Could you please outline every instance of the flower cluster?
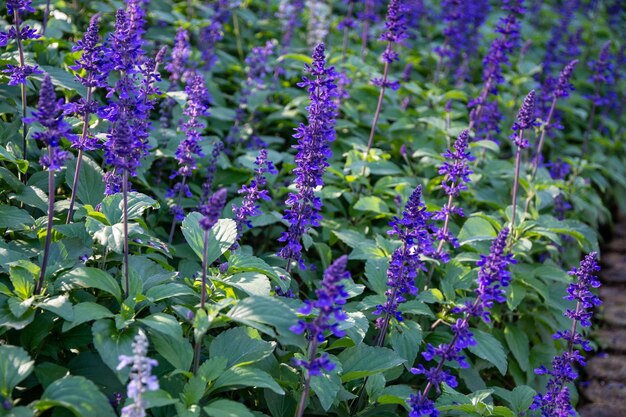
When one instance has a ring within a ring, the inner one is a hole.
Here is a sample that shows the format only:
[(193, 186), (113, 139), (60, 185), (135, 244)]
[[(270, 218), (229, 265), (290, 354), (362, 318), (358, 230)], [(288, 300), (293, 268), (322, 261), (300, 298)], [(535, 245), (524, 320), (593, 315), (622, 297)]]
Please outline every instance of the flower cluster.
[(40, 141), (48, 148), (48, 152), (41, 157), (40, 162), (43, 167), (51, 171), (59, 171), (70, 154), (60, 148), (60, 143), (62, 138), (66, 138), (71, 141), (75, 141), (75, 136), (71, 132), (71, 126), (63, 120), (63, 99), (57, 100), (53, 85), (50, 76), (46, 74), (41, 85), (41, 91), (37, 110), (33, 111), (31, 118), (27, 118), (25, 122), (29, 123), (36, 121), (47, 130), (34, 133), (33, 138)]
[(512, 130), (516, 132), (512, 136), (515, 146), (522, 149), (526, 148), (530, 145), (527, 140), (523, 138), (523, 131), (538, 125), (535, 114), (535, 91), (531, 90), (525, 98), (519, 111), (517, 117), (517, 121), (512, 125)]
[[(432, 219), (439, 220), (444, 220), (444, 228), (437, 230), (437, 239), (441, 242), (448, 242), (454, 247), (458, 246), (457, 240), (449, 231), (449, 219), (453, 214), (464, 215), (462, 208), (458, 207), (453, 204), (453, 198), (458, 196), (461, 191), (467, 190), (466, 184), (470, 182), (469, 175), (473, 172), (469, 167), (469, 163), (475, 160), (468, 149), (469, 135), (469, 130), (463, 130), (459, 135), (454, 145), (453, 149), (448, 149), (442, 155), (446, 160), (439, 169), (439, 174), (444, 176), (442, 183), (442, 187), (449, 198), (440, 211), (436, 212)], [(440, 243), (437, 252), (437, 257), (446, 260)]]
[(469, 327), (469, 319), (474, 318), (480, 318), (486, 322), (490, 322), (490, 310), (495, 302), (501, 303), (506, 301), (504, 288), (509, 285), (511, 278), (508, 268), (510, 264), (515, 262), (510, 254), (505, 253), (509, 229), (503, 228), (492, 244), (489, 256), (482, 255), (477, 264), (480, 268), (477, 279), (478, 285), (475, 302), (468, 301), (463, 306), (454, 308), (451, 312), (464, 315), (451, 326), (454, 335), (450, 343), (443, 343), (436, 347), (429, 343), (426, 350), (422, 355), (428, 362), (439, 357), (438, 363), (430, 368), (426, 368), (421, 364), (411, 370), (412, 373), (424, 375), (428, 382), (423, 391), (411, 396), (407, 402), (411, 410), (409, 414), (410, 417), (430, 416), (438, 416), (440, 412), (436, 410), (434, 402), (428, 398), (429, 391), (434, 387), (438, 392), (440, 384), (444, 382), (453, 388), (458, 385), (456, 378), (448, 371), (442, 368), (446, 362), (457, 362), (462, 369), (469, 366), (462, 354), (463, 349), (477, 344)]
[(567, 342), (567, 350), (553, 359), (550, 371), (544, 365), (534, 371), (537, 375), (550, 375), (545, 394), (537, 394), (531, 406), (531, 410), (541, 410), (541, 417), (568, 417), (576, 414), (570, 400), (570, 395), (568, 385), (577, 379), (579, 373), (575, 370), (576, 364), (584, 366), (586, 361), (575, 347), (579, 346), (584, 350), (589, 352), (592, 348), (581, 333), (576, 330), (579, 323), (582, 328), (591, 326), (592, 309), (602, 304), (600, 299), (591, 292), (591, 288), (598, 288), (601, 284), (595, 275), (600, 269), (596, 260), (597, 254), (591, 251), (581, 262), (579, 268), (574, 268), (568, 273), (575, 278), (566, 290), (568, 294), (565, 298), (571, 301), (577, 301), (575, 310), (569, 309), (563, 314), (574, 322), (571, 330), (559, 331), (552, 336), (556, 340), (562, 339)]
[(189, 43), (189, 32), (183, 28), (179, 28), (177, 31), (173, 48), (171, 54), (171, 60), (166, 64), (165, 69), (170, 73), (169, 80), (171, 84), (170, 89), (177, 85), (180, 82), (185, 82), (189, 71), (189, 60), (191, 53), (191, 49)]
[(211, 229), (217, 222), (221, 215), (225, 205), (227, 196), (227, 192), (226, 188), (220, 188), (208, 198), (204, 204), (200, 208), (200, 212), (205, 216), (200, 221), (201, 228), (206, 231)]
[(123, 417), (145, 417), (147, 404), (144, 398), (144, 394), (148, 391), (155, 391), (159, 389), (159, 382), (156, 376), (152, 375), (152, 369), (159, 364), (157, 361), (148, 357), (148, 340), (144, 333), (140, 331), (135, 338), (132, 345), (133, 349), (133, 356), (120, 355), (117, 370), (120, 370), (129, 366), (131, 367), (130, 374), (130, 380), (127, 387), (127, 394), (128, 398), (133, 400), (133, 403), (123, 408), (121, 415)]
[(523, 0), (505, 0), (502, 9), (508, 13), (505, 17), (500, 19), (496, 31), (499, 35), (491, 44), (488, 52), (483, 61), (483, 72), (482, 77), (484, 85), (482, 90), (478, 97), (470, 101), (468, 107), (472, 110), (470, 114), (470, 125), (475, 128), (479, 136), (489, 139), (493, 139), (492, 132), (499, 132), (498, 125), (501, 118), (497, 105), (497, 100), (488, 100), (489, 94), (497, 95), (497, 86), (503, 82), (502, 65), (509, 65), (512, 53), (519, 47), (520, 37), (520, 27), (519, 16), (524, 13)]
[(224, 25), (230, 18), (230, 9), (229, 0), (218, 0), (210, 3), (213, 10), (213, 16), (210, 24), (200, 29), (200, 42), (202, 59), (204, 63), (204, 68), (209, 70), (214, 66), (217, 61), (217, 57), (215, 55), (215, 48), (218, 42), (222, 40), (223, 36), (222, 30)]
[(427, 225), (430, 216), (421, 200), (422, 187), (418, 186), (411, 195), (400, 218), (396, 217), (388, 224), (392, 227), (387, 233), (392, 236), (396, 236), (403, 244), (393, 252), (387, 274), (387, 280), (386, 303), (377, 306), (374, 315), (384, 315), (377, 319), (377, 327), (384, 329), (388, 324), (390, 318), (394, 317), (400, 322), (403, 318), (398, 305), (405, 302), (407, 295), (417, 295), (417, 288), (414, 281), (420, 270), (424, 270), (425, 266), (420, 259), (421, 255), (429, 255), (433, 253), (432, 240)]
[(107, 79), (109, 72), (102, 45), (100, 44), (99, 27), (100, 15), (96, 15), (91, 18), (89, 26), (82, 39), (78, 41), (72, 49), (73, 52), (82, 52), (81, 56), (75, 61), (75, 65), (69, 67), (78, 73), (76, 76), (79, 82), (89, 89), (86, 99), (81, 97), (78, 101), (66, 104), (66, 113), (70, 114), (72, 113), (81, 116), (85, 124), (82, 135), (76, 137), (78, 140), (73, 142), (72, 146), (80, 150), (91, 150), (99, 148), (99, 144), (96, 138), (88, 132), (88, 127), (90, 115), (96, 113), (98, 109), (98, 103), (93, 97), (93, 89), (100, 87), (107, 87)]
[(390, 0), (388, 5), (387, 14), (385, 22), (385, 26), (386, 30), (380, 35), (380, 40), (385, 41), (388, 43), (386, 48), (382, 55), (383, 62), (391, 63), (399, 59), (398, 53), (393, 50), (393, 44), (399, 43), (408, 36), (406, 32), (406, 21), (402, 4), (402, 0)]
[(613, 62), (613, 55), (610, 53), (611, 41), (607, 41), (604, 45), (601, 50), (597, 60), (591, 60), (589, 64), (592, 74), (589, 80), (596, 88), (594, 93), (590, 98), (595, 105), (599, 107), (604, 106), (611, 106), (613, 103), (612, 99), (614, 96), (609, 92), (602, 94), (602, 86), (610, 87), (614, 84), (616, 80), (614, 63)]
[[(325, 272), (321, 284), (321, 288), (316, 290), (316, 300), (306, 300), (304, 306), (298, 311), (306, 316), (312, 313), (313, 309), (317, 309), (316, 317), (311, 321), (299, 320), (297, 324), (290, 328), (295, 334), (305, 334), (314, 346), (324, 342), (328, 331), (337, 337), (343, 337), (345, 333), (339, 327), (341, 322), (345, 321), (347, 317), (342, 308), (346, 301), (348, 295), (341, 283), (343, 280), (350, 279), (350, 272), (346, 270), (349, 257), (343, 255), (332, 263)], [(323, 354), (319, 357), (314, 354), (309, 359), (296, 360), (295, 365), (304, 367), (312, 375), (320, 375), (322, 370), (329, 371), (334, 370), (334, 365), (328, 358), (327, 354)], [(310, 349), (311, 352), (316, 352), (316, 349)]]
[(306, 7), (308, 10), (308, 14), (309, 18), (307, 24), (307, 43), (310, 47), (314, 47), (319, 44), (324, 42), (329, 30), (331, 9), (326, 2), (319, 0), (306, 0)]
[(108, 106), (100, 110), (100, 115), (109, 121), (110, 125), (104, 147), (105, 151), (105, 162), (113, 168), (105, 177), (108, 194), (120, 192), (123, 172), (133, 177), (143, 158), (148, 152), (148, 141), (150, 127), (149, 116), (154, 103), (150, 97), (159, 91), (153, 86), (159, 79), (155, 60), (145, 58), (140, 35), (142, 26), (141, 7), (134, 2), (129, 2), (127, 10), (119, 9), (116, 14), (115, 30), (104, 45), (111, 70), (120, 71), (120, 78), (109, 91), (110, 100)]
[(571, 84), (571, 80), (574, 69), (578, 62), (578, 60), (574, 60), (565, 65), (565, 66), (560, 73), (555, 86), (553, 93), (554, 97), (565, 98), (569, 96), (570, 91), (573, 91), (574, 89), (573, 85)]
[(9, 15), (14, 15), (14, 26), (9, 29), (8, 32), (0, 32), (0, 46), (6, 46), (12, 39), (16, 40), (18, 48), (20, 52), (20, 62), (17, 66), (9, 64), (2, 72), (9, 75), (9, 85), (13, 85), (26, 84), (27, 77), (34, 74), (40, 74), (44, 73), (36, 66), (28, 65), (23, 62), (22, 41), (32, 39), (39, 39), (41, 35), (27, 25), (21, 26), (20, 17), (20, 13), (31, 13), (36, 10), (31, 6), (32, 0), (7, 0), (6, 4)]
[(239, 95), (240, 100), (239, 105), (236, 111), (235, 120), (226, 138), (225, 142), (231, 148), (241, 141), (239, 134), (242, 126), (245, 122), (245, 118), (247, 113), (248, 101), (251, 94), (256, 90), (265, 88), (266, 79), (271, 70), (269, 63), (269, 58), (274, 52), (275, 42), (269, 41), (263, 46), (258, 46), (253, 48), (245, 60), (246, 68), (246, 77)]
[(291, 44), (295, 30), (300, 24), (299, 17), (303, 10), (305, 5), (304, 0), (280, 0), (277, 17), (283, 26), (283, 33), (280, 44), (282, 48), (281, 53), (287, 50)]
[(476, 38), (480, 36), (478, 32), (480, 28), (486, 19), (490, 10), (490, 6), (487, 0), (477, 1), (445, 0), (442, 4), (442, 9), (444, 13), (443, 19), (447, 26), (443, 29), (444, 43), (440, 46), (435, 47), (434, 51), (445, 61), (447, 66), (453, 69), (456, 68), (455, 77), (460, 80), (465, 78), (467, 70), (466, 60), (476, 52), (478, 43)]
[(233, 205), (232, 209), (234, 214), (234, 219), (237, 225), (237, 233), (238, 231), (237, 242), (243, 234), (243, 226), (245, 225), (249, 228), (253, 228), (249, 218), (260, 214), (258, 201), (261, 199), (266, 200), (270, 200), (269, 192), (265, 189), (267, 182), (265, 173), (278, 174), (272, 162), (268, 158), (266, 149), (261, 149), (256, 159), (255, 164), (257, 166), (255, 178), (251, 180), (250, 185), (243, 185), (238, 193), (244, 195), (243, 200), (240, 206)]
[[(185, 195), (191, 198), (191, 193), (189, 189), (187, 180), (191, 177), (193, 173), (197, 168), (197, 159), (204, 156), (200, 144), (201, 136), (202, 132), (206, 125), (201, 121), (201, 117), (209, 115), (210, 94), (206, 88), (203, 76), (198, 73), (190, 76), (187, 81), (187, 87), (185, 88), (188, 98), (187, 104), (184, 110), (187, 120), (182, 124), (182, 129), (186, 136), (179, 144), (175, 153), (176, 158), (178, 161), (179, 167), (172, 177), (180, 176), (180, 180), (168, 192), (167, 196), (172, 197)], [(185, 216), (179, 200), (171, 209), (177, 220), (182, 220)]]
[(305, 268), (302, 253), (301, 239), (310, 227), (317, 227), (321, 218), (319, 212), (322, 206), (322, 200), (315, 195), (315, 189), (323, 185), (323, 175), (329, 164), (327, 160), (332, 155), (329, 145), (335, 138), (335, 129), (336, 107), (334, 103), (334, 98), (337, 94), (335, 81), (336, 73), (333, 66), (326, 68), (325, 48), (323, 43), (315, 48), (313, 55), (313, 64), (305, 66), (307, 72), (311, 74), (311, 78), (304, 77), (298, 86), (307, 88), (311, 102), (307, 108), (308, 114), (308, 124), (301, 123), (293, 136), (299, 141), (294, 147), (298, 151), (295, 159), (296, 167), (293, 171), (296, 176), (295, 183), (297, 193), (290, 193), (286, 201), (288, 208), (285, 212), (284, 218), (289, 224), (289, 229), (280, 236), (279, 241), (285, 243), (279, 254), (285, 260), (298, 262), (301, 268)]

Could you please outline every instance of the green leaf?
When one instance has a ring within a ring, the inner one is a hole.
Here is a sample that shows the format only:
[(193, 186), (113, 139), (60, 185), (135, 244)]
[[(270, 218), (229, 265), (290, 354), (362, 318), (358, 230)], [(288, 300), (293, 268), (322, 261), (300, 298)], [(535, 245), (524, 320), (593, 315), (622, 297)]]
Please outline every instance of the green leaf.
[(238, 402), (233, 401), (225, 399), (220, 399), (210, 403), (202, 409), (211, 417), (255, 417), (249, 409), (244, 405)]
[(372, 196), (364, 196), (359, 199), (354, 206), (354, 209), (360, 211), (367, 211), (376, 213), (380, 214), (384, 214), (389, 213), (389, 208), (383, 200), (378, 197)]
[(322, 407), (325, 411), (329, 410), (333, 404), (342, 387), (341, 380), (338, 374), (341, 370), (340, 364), (339, 364), (339, 369), (334, 369), (331, 374), (324, 373), (321, 375), (313, 376), (310, 383), (311, 388), (316, 395)]
[(294, 60), (307, 64), (311, 64), (313, 61), (311, 57), (307, 55), (301, 54), (289, 53), (291, 54), (285, 54), (279, 57), (278, 56), (277, 62), (281, 62), (288, 59), (290, 60)]
[(255, 417), (246, 406), (242, 404), (235, 401), (227, 400), (218, 400), (214, 401), (202, 409), (211, 417)]
[(52, 297), (42, 302), (37, 304), (37, 308), (38, 307), (51, 312), (57, 315), (67, 321), (71, 321), (74, 320), (74, 313), (73, 306), (67, 294), (61, 295)]
[(269, 280), (264, 274), (253, 272), (245, 272), (232, 275), (222, 279), (221, 282), (229, 286), (239, 289), (249, 295), (268, 296), (270, 295), (271, 287)]
[(111, 275), (104, 271), (96, 268), (86, 267), (78, 267), (62, 275), (56, 280), (55, 284), (58, 290), (67, 291), (76, 288), (95, 288), (108, 293), (114, 296), (121, 303), (121, 291), (120, 287), (116, 281)]
[(117, 371), (120, 355), (132, 356), (132, 344), (137, 333), (135, 329), (128, 328), (118, 331), (113, 320), (107, 319), (103, 319), (95, 322), (92, 327), (93, 341), (95, 347), (104, 363), (115, 373), (122, 384), (124, 384), (128, 378), (130, 368), (126, 367)]
[(380, 258), (386, 258), (387, 254), (377, 246), (373, 240), (365, 238), (363, 234), (352, 230), (341, 230), (343, 231), (333, 230), (333, 232), (340, 240), (353, 249), (349, 256), (350, 259), (361, 260), (366, 260)]
[(382, 404), (392, 404), (405, 405), (408, 397), (412, 394), (414, 394), (414, 389), (407, 385), (392, 385), (384, 388), (382, 392), (377, 399), (377, 403)]
[(11, 230), (22, 230), (27, 229), (34, 224), (34, 220), (32, 216), (26, 211), (14, 206), (0, 205), (0, 228), (7, 228)]
[[(83, 204), (87, 204), (94, 207), (102, 202), (105, 191), (105, 185), (103, 179), (104, 173), (98, 164), (88, 157), (84, 155), (81, 165), (80, 175), (77, 187), (76, 194), (77, 199)], [(71, 190), (73, 183), (74, 175), (77, 163), (76, 159), (67, 162), (66, 178), (66, 182)]]
[(506, 375), (507, 365), (507, 358), (504, 350), (500, 342), (491, 335), (480, 330), (472, 329), (472, 332), (477, 343), (475, 346), (468, 346), (470, 351), (479, 357), (495, 365), (502, 375)]
[(228, 260), (229, 268), (229, 273), (246, 272), (258, 272), (263, 274), (270, 278), (275, 284), (281, 287), (285, 291), (289, 288), (290, 280), (280, 277), (288, 274), (282, 273), (277, 273), (276, 268), (269, 265), (263, 260), (257, 257), (241, 253), (237, 251), (230, 256)]
[(365, 275), (370, 286), (373, 291), (378, 294), (384, 294), (387, 290), (387, 270), (389, 266), (389, 260), (382, 258), (377, 259), (368, 259), (365, 265)]
[(529, 387), (524, 385), (520, 385), (513, 389), (511, 396), (511, 405), (515, 413), (519, 415), (526, 412), (529, 408), (533, 401), (534, 396), (536, 395), (536, 391)]
[(193, 349), (187, 338), (183, 337), (183, 332), (180, 323), (172, 316), (162, 313), (156, 313), (139, 320), (150, 329), (151, 339), (156, 350), (160, 354), (171, 364), (176, 368), (185, 371), (189, 369), (193, 360)]
[[(76, 91), (80, 95), (83, 97), (86, 97), (87, 93), (86, 87), (79, 83), (76, 78), (69, 72), (61, 68), (54, 66), (42, 65), (41, 68), (49, 75), (55, 86), (64, 88), (64, 89)], [(39, 75), (35, 75), (34, 78), (41, 80), (43, 80), (43, 76)]]
[(224, 357), (228, 359), (227, 367), (247, 365), (261, 360), (272, 354), (277, 343), (263, 341), (255, 330), (238, 327), (221, 333), (212, 341), (209, 349), (210, 357)]
[(388, 370), (405, 362), (397, 353), (390, 349), (382, 347), (373, 347), (362, 344), (357, 346), (344, 350), (338, 357), (342, 365), (343, 371), (343, 375), (341, 376), (342, 382), (346, 382), (364, 377)]
[(513, 324), (514, 325), (507, 325), (504, 330), (504, 335), (508, 346), (519, 365), (524, 372), (528, 371), (530, 363), (529, 360), (530, 353), (529, 346), (529, 339), (525, 332)]
[(284, 391), (268, 373), (256, 368), (247, 366), (245, 367), (236, 367), (228, 369), (216, 380), (213, 386), (209, 389), (209, 393), (213, 392), (222, 388), (233, 387), (244, 387), (267, 388), (281, 395), (285, 395)]
[(423, 339), (422, 329), (417, 322), (407, 320), (399, 323), (392, 328), (390, 340), (391, 347), (399, 356), (401, 358), (405, 360), (404, 365), (408, 371), (412, 368), (418, 353), (420, 349), (420, 345)]
[(73, 307), (74, 313), (74, 319), (70, 321), (64, 321), (62, 328), (62, 332), (66, 332), (71, 329), (81, 324), (94, 320), (113, 317), (113, 313), (105, 307), (96, 303), (90, 302), (84, 302), (78, 304)]
[(173, 282), (170, 282), (152, 287), (147, 291), (145, 295), (149, 299), (153, 302), (157, 302), (162, 300), (185, 296), (194, 296), (197, 294), (190, 288), (184, 284)]
[[(158, 209), (160, 206), (158, 202), (147, 195), (135, 192), (130, 192), (128, 195), (128, 219), (133, 220), (141, 217), (144, 211), (149, 208)], [(101, 211), (107, 219), (111, 225), (123, 222), (123, 193), (117, 193), (106, 197), (102, 200)]]
[(479, 241), (492, 240), (496, 235), (496, 231), (490, 222), (483, 218), (479, 217), (470, 217), (464, 224), (458, 235), (459, 244), (462, 245)]
[(34, 367), (34, 362), (26, 351), (21, 347), (6, 345), (0, 345), (0, 394), (6, 398), (11, 398), (11, 394), (14, 388), (32, 372)]
[(20, 299), (24, 300), (28, 299), (33, 295), (35, 284), (35, 277), (32, 272), (24, 268), (17, 266), (11, 266), (9, 270), (10, 273), (9, 276), (11, 283), (13, 286), (13, 291)]
[[(220, 219), (209, 231), (207, 250), (207, 264), (210, 264), (217, 259), (231, 247), (236, 240), (237, 232), (236, 223), (230, 219)], [(204, 248), (204, 239), (205, 231), (201, 228), (199, 223), (202, 218), (202, 214), (196, 212), (192, 212), (186, 216), (182, 223), (182, 231), (186, 241), (202, 261)]]
[(67, 376), (63, 378), (55, 381), (46, 388), (40, 400), (35, 402), (35, 408), (42, 412), (51, 408), (59, 406), (67, 409), (73, 413), (76, 417), (82, 417), (86, 416), (95, 417), (115, 417), (116, 415), (107, 398), (92, 381), (81, 376)]
[(250, 296), (241, 300), (228, 312), (227, 316), (234, 321), (250, 326), (272, 337), (277, 337), (277, 332), (280, 343), (301, 347), (305, 346), (304, 337), (300, 335), (296, 335), (290, 331), (290, 327), (296, 324), (298, 319), (295, 312), (279, 299), (273, 297), (257, 296)]

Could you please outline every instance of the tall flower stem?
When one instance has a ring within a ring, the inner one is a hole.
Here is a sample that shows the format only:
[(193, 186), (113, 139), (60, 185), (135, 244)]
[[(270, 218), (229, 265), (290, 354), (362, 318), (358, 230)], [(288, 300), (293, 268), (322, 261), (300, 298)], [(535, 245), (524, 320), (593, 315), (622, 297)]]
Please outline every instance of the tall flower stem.
[(557, 97), (555, 96), (552, 101), (550, 109), (540, 136), (540, 138), (537, 147), (536, 154), (532, 162), (531, 181), (534, 180), (537, 172), (540, 160), (541, 160), (543, 144), (544, 144), (545, 136), (553, 116), (557, 101)]
[[(48, 210), (46, 234), (42, 263), (39, 276), (34, 292), (34, 294), (39, 294), (42, 290), (48, 263), (51, 242), (54, 211), (55, 191), (55, 183), (54, 170), (48, 169)], [(48, 154), (50, 159), (52, 160), (52, 150), (51, 146), (48, 146)]]
[[(343, 30), (343, 34), (342, 57), (342, 62), (345, 63), (347, 58), (347, 48), (349, 35), (349, 31), (350, 27), (349, 26), (345, 26)], [(348, 8), (346, 20), (351, 20), (353, 14), (354, 2), (350, 2), (348, 6)]]
[[(177, 205), (180, 206), (182, 202), (182, 198), (185, 187), (185, 185), (187, 177), (185, 176), (184, 176), (181, 181), (181, 186), (178, 193), (177, 200)], [(176, 215), (174, 215), (172, 222), (168, 239), (168, 244), (172, 243), (177, 223)]]
[[(294, 417), (302, 417), (304, 414), (306, 402), (310, 388), (311, 376), (309, 372), (307, 372), (305, 378), (303, 390), (301, 394), (300, 400)], [(309, 360), (312, 360), (316, 357), (318, 345), (317, 338), (314, 338), (309, 342), (308, 353)]]
[(237, 50), (240, 60), (244, 60), (244, 56), (241, 37), (239, 25), (238, 18), (236, 13), (232, 13), (233, 19), (233, 30), (235, 34), (236, 38), (236, 44)]
[(122, 186), (123, 194), (123, 221), (124, 243), (124, 268), (125, 296), (127, 297), (130, 291), (129, 270), (129, 249), (128, 216), (128, 171), (124, 169), (123, 174), (123, 182)]
[(42, 31), (42, 35), (46, 36), (45, 35), (48, 22), (50, 13), (50, 0), (47, 0), (43, 18)]
[[(518, 146), (516, 155), (515, 164), (515, 173), (513, 186), (512, 197), (512, 205), (510, 242), (512, 243), (514, 241), (516, 233), (515, 231), (516, 209), (516, 203), (518, 191), (520, 172), (521, 164), (522, 148)], [(523, 131), (519, 131), (520, 140), (522, 140), (523, 135)]]
[[(206, 303), (207, 294), (206, 290), (207, 280), (207, 270), (208, 242), (209, 230), (205, 230), (204, 234), (203, 243), (202, 275), (201, 286), (200, 309), (204, 310)], [(201, 338), (195, 342), (194, 351), (194, 356), (193, 373), (196, 374), (199, 368), (202, 344), (202, 340)]]
[[(66, 221), (66, 225), (70, 223), (72, 219), (80, 175), (83, 159), (83, 149), (81, 148), (78, 152), (75, 169), (72, 186), (72, 191), (70, 199), (68, 213)], [(90, 113), (85, 111), (84, 118), (80, 141), (84, 144), (87, 139)], [(87, 96), (86, 103), (91, 103), (93, 92), (93, 88), (89, 87), (87, 91)]]
[(200, 308), (204, 310), (207, 296), (206, 285), (207, 287), (207, 271), (208, 265), (207, 260), (208, 254), (208, 250), (209, 230), (205, 230), (203, 241), (203, 248), (202, 271), (202, 279), (200, 303)]
[[(388, 75), (390, 63), (389, 62), (385, 62), (382, 81), (378, 100), (368, 140), (367, 147), (365, 154), (367, 156), (373, 145), (374, 136), (377, 125), (380, 115), (383, 101), (385, 93), (385, 86), (388, 81)], [(387, 49), (391, 49), (391, 43), (388, 43)]]
[[(20, 84), (21, 90), (21, 104), (22, 116), (23, 144), (22, 142), (23, 159), (27, 160), (27, 138), (28, 128), (24, 119), (26, 119), (27, 103), (27, 93), (25, 82)], [(15, 29), (17, 34), (16, 39), (18, 49), (20, 65), (22, 68), (25, 67), (25, 60), (22, 40), (20, 35), (20, 25), (19, 10), (15, 9), (14, 12), (14, 21)], [(24, 174), (23, 180), (26, 181), (26, 174)]]

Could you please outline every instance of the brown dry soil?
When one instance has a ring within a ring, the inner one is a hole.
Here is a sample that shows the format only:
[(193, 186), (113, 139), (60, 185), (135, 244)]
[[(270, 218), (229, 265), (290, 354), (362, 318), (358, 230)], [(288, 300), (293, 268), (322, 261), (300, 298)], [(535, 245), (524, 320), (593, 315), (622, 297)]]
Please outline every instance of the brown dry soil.
[(580, 390), (586, 403), (579, 411), (581, 417), (626, 417), (626, 218), (622, 218), (616, 227), (613, 239), (604, 246), (601, 259), (602, 263), (602, 271), (600, 275), (603, 284), (599, 293), (603, 304), (599, 310), (599, 317), (602, 323), (599, 329), (593, 335), (599, 346), (600, 352), (590, 359), (585, 369), (587, 380), (581, 385)]

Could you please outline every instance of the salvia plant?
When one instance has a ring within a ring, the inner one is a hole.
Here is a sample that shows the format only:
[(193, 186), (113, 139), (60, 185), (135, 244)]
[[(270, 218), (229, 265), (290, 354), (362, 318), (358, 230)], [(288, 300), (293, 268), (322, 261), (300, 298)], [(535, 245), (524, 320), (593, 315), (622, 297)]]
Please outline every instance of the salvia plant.
[(505, 417), (582, 416), (593, 391), (585, 383), (583, 367), (598, 351), (591, 329), (599, 300), (601, 247), (619, 213), (626, 212), (626, 162), (624, 154), (625, 10), (620, 1), (422, 1), (394, 0), (336, 1), (55, 1), (7, 0), (0, 9), (0, 344), (0, 416), (178, 417), (267, 416), (501, 416)]

